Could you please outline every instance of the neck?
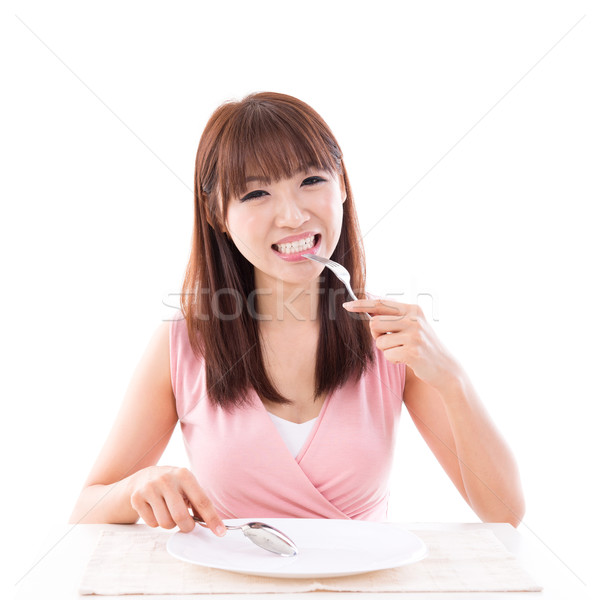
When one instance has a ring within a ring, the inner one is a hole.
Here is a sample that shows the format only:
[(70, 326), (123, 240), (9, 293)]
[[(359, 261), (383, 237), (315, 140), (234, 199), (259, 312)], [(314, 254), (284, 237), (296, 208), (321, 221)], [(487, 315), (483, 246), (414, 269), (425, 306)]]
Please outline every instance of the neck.
[(292, 284), (277, 279), (274, 286), (267, 288), (257, 288), (254, 304), (260, 327), (264, 329), (273, 329), (277, 328), (318, 329), (319, 321), (318, 310), (320, 293), (318, 280), (311, 281), (306, 284)]

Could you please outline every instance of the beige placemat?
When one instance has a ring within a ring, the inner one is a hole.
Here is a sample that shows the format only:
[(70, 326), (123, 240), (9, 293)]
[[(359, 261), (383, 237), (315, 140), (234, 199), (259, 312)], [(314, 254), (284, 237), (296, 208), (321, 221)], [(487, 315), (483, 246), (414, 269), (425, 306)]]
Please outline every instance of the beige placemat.
[(411, 565), (356, 575), (332, 578), (310, 579), (284, 579), (246, 575), (190, 564), (174, 558), (166, 550), (166, 542), (172, 533), (164, 531), (140, 532), (124, 532), (102, 531), (97, 544), (84, 573), (79, 592), (84, 595), (247, 593), (330, 591), (351, 592), (453, 592), (538, 591), (542, 589), (519, 564), (516, 559), (490, 530), (483, 529), (474, 531), (414, 531), (428, 546), (428, 557)]

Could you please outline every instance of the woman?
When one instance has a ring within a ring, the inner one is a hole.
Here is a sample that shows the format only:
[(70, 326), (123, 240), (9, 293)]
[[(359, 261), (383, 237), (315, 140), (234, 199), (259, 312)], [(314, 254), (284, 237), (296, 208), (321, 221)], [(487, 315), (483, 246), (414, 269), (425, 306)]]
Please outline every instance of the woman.
[[(398, 419), (403, 401), (423, 437), (458, 490), (482, 520), (519, 523), (525, 510), (516, 462), (488, 416), (462, 367), (440, 342), (419, 307), (364, 295), (364, 257), (352, 193), (339, 146), (324, 120), (308, 105), (290, 96), (274, 93), (258, 93), (221, 105), (211, 117), (200, 140), (196, 161), (194, 237), (182, 293), (181, 311), (158, 328), (133, 377), (116, 422), (86, 482), (71, 517), (71, 522), (135, 523), (140, 517), (149, 525), (190, 531), (194, 526), (190, 511), (202, 517), (217, 536), (225, 534), (222, 519), (237, 517), (301, 517), (384, 519), (387, 512), (388, 484)], [(180, 421), (192, 469), (156, 465), (178, 420)], [(346, 265), (360, 300), (343, 304), (347, 292), (329, 270), (301, 254), (315, 253)]]

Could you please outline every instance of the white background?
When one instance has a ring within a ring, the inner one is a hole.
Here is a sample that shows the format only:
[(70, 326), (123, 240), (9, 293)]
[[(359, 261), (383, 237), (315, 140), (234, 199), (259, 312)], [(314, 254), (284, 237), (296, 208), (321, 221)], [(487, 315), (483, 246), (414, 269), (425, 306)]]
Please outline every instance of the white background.
[[(598, 535), (598, 337), (600, 330), (598, 283), (599, 51), (598, 5), (590, 2), (304, 2), (20, 2), (6, 3), (2, 16), (2, 163), (0, 233), (2, 269), (2, 384), (3, 536), (13, 550), (10, 586), (23, 576), (35, 578), (34, 551), (51, 525), (66, 522), (81, 486), (110, 427), (134, 369), (155, 328), (173, 312), (163, 304), (180, 288), (190, 246), (194, 157), (201, 132), (212, 111), (223, 101), (263, 90), (285, 92), (307, 101), (325, 118), (342, 146), (357, 204), (367, 255), (368, 291), (420, 303), (445, 344), (461, 362), (519, 461), (528, 508), (520, 532), (540, 538), (557, 557), (556, 564), (592, 585), (597, 567), (590, 554), (592, 536)], [(434, 459), (405, 412), (400, 430), (389, 517), (398, 521), (477, 521)], [(178, 429), (161, 462), (187, 465)]]

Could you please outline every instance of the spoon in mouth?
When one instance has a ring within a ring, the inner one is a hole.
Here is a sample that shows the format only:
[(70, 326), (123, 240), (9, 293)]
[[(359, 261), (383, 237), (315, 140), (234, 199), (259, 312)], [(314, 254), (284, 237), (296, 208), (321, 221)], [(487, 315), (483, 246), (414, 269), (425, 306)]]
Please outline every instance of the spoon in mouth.
[[(267, 524), (260, 522), (250, 522), (239, 526), (229, 525), (225, 525), (226, 529), (230, 530), (241, 529), (244, 535), (259, 547), (281, 556), (290, 557), (297, 555), (298, 550), (295, 544), (289, 537), (279, 530)], [(205, 522), (198, 517), (192, 515), (192, 518), (202, 526), (208, 527)]]

